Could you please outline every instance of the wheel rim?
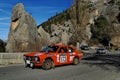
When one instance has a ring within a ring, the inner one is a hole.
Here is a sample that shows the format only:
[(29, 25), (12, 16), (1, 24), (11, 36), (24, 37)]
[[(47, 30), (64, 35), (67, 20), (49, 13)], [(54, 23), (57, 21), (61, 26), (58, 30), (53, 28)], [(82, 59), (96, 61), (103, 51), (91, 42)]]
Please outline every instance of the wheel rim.
[(51, 62), (50, 61), (45, 63), (45, 67), (46, 69), (50, 69), (51, 67)]

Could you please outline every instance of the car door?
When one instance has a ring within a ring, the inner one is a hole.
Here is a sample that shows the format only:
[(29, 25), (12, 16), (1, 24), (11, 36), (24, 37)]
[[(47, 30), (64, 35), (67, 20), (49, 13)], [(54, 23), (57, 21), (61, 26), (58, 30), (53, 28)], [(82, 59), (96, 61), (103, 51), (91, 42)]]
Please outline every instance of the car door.
[(74, 54), (74, 49), (72, 47), (68, 47), (68, 49), (69, 59), (68, 57), (69, 61), (67, 62), (71, 62), (69, 63), (73, 62), (74, 56), (75, 52)]
[(59, 54), (59, 64), (67, 64), (69, 60), (69, 56), (68, 52), (67, 47), (61, 47), (58, 52)]

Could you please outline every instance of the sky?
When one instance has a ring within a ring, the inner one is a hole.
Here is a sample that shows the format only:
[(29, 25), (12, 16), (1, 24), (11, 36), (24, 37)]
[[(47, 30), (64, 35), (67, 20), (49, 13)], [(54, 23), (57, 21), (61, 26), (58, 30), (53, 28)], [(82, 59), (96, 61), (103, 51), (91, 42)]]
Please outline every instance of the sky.
[(57, 13), (59, 13), (68, 8), (72, 5), (73, 0), (0, 0), (0, 39), (5, 40), (9, 39), (8, 38), (8, 35), (9, 33), (11, 20), (12, 12), (13, 7), (18, 3), (23, 3), (25, 7), (26, 11), (30, 13), (36, 21), (37, 25), (41, 24), (43, 22), (47, 21), (48, 19), (49, 18), (53, 16)]

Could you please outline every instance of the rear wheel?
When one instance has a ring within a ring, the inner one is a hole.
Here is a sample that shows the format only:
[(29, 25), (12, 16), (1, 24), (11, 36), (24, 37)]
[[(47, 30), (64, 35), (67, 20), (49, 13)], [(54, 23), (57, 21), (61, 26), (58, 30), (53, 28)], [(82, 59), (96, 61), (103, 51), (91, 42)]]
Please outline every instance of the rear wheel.
[(75, 65), (79, 64), (79, 60), (76, 56), (73, 61), (74, 66)]
[(51, 69), (54, 65), (53, 61), (49, 59), (48, 59), (46, 60), (45, 60), (42, 66), (43, 69), (47, 70)]

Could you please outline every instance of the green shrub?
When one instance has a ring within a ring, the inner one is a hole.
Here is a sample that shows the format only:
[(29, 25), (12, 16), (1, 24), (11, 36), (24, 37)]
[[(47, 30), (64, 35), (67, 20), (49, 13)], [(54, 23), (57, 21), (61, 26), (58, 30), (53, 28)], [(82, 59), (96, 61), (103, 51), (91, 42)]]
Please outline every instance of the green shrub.
[(105, 28), (106, 30), (106, 26), (108, 26), (108, 22), (106, 18), (105, 17), (101, 15), (95, 22), (95, 25), (92, 26), (91, 29), (92, 27), (91, 31), (93, 35), (92, 34), (92, 38), (96, 38), (100, 43), (103, 39), (104, 35), (106, 35)]
[(56, 13), (56, 15), (50, 18), (45, 22), (39, 25), (38, 24), (38, 29), (41, 25), (45, 31), (49, 33), (51, 33), (51, 24), (58, 24), (56, 23), (63, 24), (66, 20), (67, 22), (70, 18), (71, 20), (70, 14), (70, 10), (68, 9), (60, 13)]
[(0, 39), (0, 52), (5, 52), (5, 42)]

